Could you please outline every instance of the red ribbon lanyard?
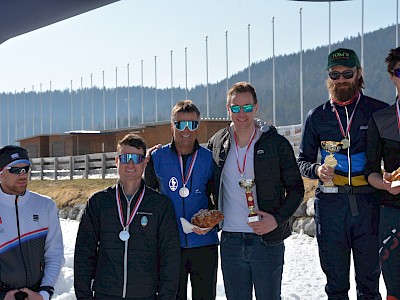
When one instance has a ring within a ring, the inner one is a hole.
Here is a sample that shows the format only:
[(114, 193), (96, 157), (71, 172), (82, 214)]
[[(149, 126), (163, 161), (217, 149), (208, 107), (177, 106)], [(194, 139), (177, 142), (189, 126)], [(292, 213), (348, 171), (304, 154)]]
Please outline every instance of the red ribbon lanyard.
[(254, 128), (252, 136), (246, 150), (243, 163), (243, 168), (242, 170), (239, 163), (238, 146), (236, 131), (234, 133), (235, 146), (236, 154), (236, 158), (238, 170), (241, 176), (243, 176), (245, 169), (247, 154), (250, 147), (255, 137), (256, 133), (256, 129)]
[(339, 124), (339, 127), (343, 137), (345, 138), (347, 137), (350, 130), (353, 118), (358, 104), (359, 103), (361, 94), (359, 93), (357, 101), (353, 111), (346, 128), (346, 131), (344, 131), (344, 129), (338, 113), (334, 102), (332, 102), (333, 107), (337, 120)]
[(116, 198), (119, 216), (120, 221), (121, 225), (123, 228), (124, 229), (130, 225), (137, 211), (139, 206), (143, 199), (145, 191), (145, 185), (143, 188), (142, 192), (137, 200), (133, 210), (132, 211), (129, 218), (127, 223), (125, 224), (122, 205), (120, 197), (120, 192), (117, 184), (116, 189)]
[(198, 150), (196, 150), (191, 161), (189, 168), (188, 173), (186, 177), (186, 179), (184, 175), (183, 164), (182, 156), (180, 154), (179, 156), (179, 160), (181, 172), (183, 186), (187, 186), (186, 185), (192, 173), (195, 163), (197, 156)]

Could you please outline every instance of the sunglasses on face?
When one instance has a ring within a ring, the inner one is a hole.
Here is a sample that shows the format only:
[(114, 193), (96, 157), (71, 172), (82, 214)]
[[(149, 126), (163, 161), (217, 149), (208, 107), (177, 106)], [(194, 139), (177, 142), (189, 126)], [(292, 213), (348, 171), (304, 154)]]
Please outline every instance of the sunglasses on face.
[(9, 173), (13, 174), (17, 174), (18, 175), (23, 173), (25, 174), (29, 172), (31, 168), (31, 166), (27, 165), (28, 166), (20, 167), (9, 167), (5, 168), (9, 171)]
[(350, 79), (353, 78), (355, 72), (351, 70), (347, 70), (343, 72), (333, 71), (334, 72), (329, 72), (329, 75), (330, 79), (334, 80), (338, 80), (339, 79), (341, 75), (346, 79)]
[(400, 78), (400, 68), (395, 68), (397, 69), (394, 69), (391, 71), (394, 76), (398, 78)]
[(239, 113), (241, 108), (242, 108), (245, 113), (249, 113), (253, 111), (254, 105), (252, 104), (247, 104), (242, 106), (238, 105), (231, 105), (230, 108), (231, 112), (234, 113)]
[(174, 126), (177, 130), (182, 131), (184, 131), (186, 127), (191, 131), (193, 131), (197, 129), (199, 125), (199, 121), (174, 121)]
[(138, 164), (143, 162), (145, 157), (141, 154), (120, 154), (119, 153), (118, 158), (121, 164), (128, 164), (131, 159), (134, 164)]

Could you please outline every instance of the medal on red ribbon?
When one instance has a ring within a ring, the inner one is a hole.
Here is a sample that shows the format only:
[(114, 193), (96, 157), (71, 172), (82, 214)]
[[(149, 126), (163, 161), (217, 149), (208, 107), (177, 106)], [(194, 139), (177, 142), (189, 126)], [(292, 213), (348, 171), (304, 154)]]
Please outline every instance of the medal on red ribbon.
[(181, 155), (179, 155), (179, 160), (181, 172), (181, 176), (183, 185), (183, 187), (181, 187), (179, 191), (179, 195), (183, 198), (185, 198), (189, 196), (190, 192), (186, 185), (192, 173), (195, 163), (197, 156), (198, 151), (197, 149), (193, 155), (188, 171), (186, 178), (185, 178), (184, 174), (183, 165), (183, 160)]
[(121, 225), (123, 229), (119, 234), (119, 237), (121, 241), (128, 241), (130, 237), (130, 234), (128, 230), (129, 226), (133, 220), (142, 201), (144, 196), (145, 190), (145, 185), (139, 197), (140, 198), (138, 198), (126, 224), (125, 223), (122, 204), (121, 202), (120, 195), (119, 187), (117, 184), (116, 189), (116, 199), (119, 217)]
[(358, 93), (358, 98), (351, 116), (349, 120), (345, 131), (336, 108), (335, 103), (334, 101), (331, 102), (333, 106), (334, 111), (339, 125), (340, 130), (342, 134), (343, 138), (341, 142), (342, 143), (342, 147), (340, 148), (344, 149), (348, 148), (350, 146), (350, 142), (348, 138), (350, 129), (356, 109), (360, 100), (361, 94), (362, 93)]

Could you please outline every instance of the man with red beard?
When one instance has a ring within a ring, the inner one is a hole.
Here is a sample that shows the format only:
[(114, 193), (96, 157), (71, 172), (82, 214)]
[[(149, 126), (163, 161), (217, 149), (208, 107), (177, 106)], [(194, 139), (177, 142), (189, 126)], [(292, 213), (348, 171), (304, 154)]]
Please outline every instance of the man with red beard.
[[(303, 135), (298, 158), (298, 164), (302, 175), (312, 179), (319, 179), (319, 186), (316, 191), (315, 214), (316, 232), (321, 266), (327, 278), (326, 291), (329, 300), (338, 299), (348, 299), (350, 259), (351, 251), (353, 255), (357, 295), (357, 299), (382, 299), (379, 290), (379, 280), (380, 272), (378, 254), (379, 192), (367, 183), (364, 177), (366, 161), (366, 141), (369, 117), (376, 111), (388, 106), (388, 104), (364, 95), (362, 91), (364, 84), (361, 65), (354, 50), (340, 48), (330, 53), (328, 57), (328, 78), (326, 83), (331, 99), (308, 113), (304, 126)], [(321, 162), (317, 160), (319, 150), (321, 155)]]

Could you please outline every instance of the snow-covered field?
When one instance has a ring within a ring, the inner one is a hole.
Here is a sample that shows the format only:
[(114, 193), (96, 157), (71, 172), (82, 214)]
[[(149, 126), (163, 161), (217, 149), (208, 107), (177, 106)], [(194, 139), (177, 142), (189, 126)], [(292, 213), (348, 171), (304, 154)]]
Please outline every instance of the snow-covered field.
[[(282, 300), (289, 300), (302, 299), (307, 300), (323, 300), (327, 299), (324, 290), (324, 286), (326, 282), (325, 277), (320, 267), (316, 239), (303, 234), (294, 234), (285, 241), (285, 261), (282, 285)], [(59, 279), (55, 287), (55, 294), (53, 299), (58, 300), (71, 300), (76, 299), (74, 294), (73, 283), (73, 259), (76, 234), (79, 222), (75, 221), (61, 219), (61, 224), (63, 233), (65, 254), (66, 263), (62, 269)], [(226, 299), (225, 295), (221, 270), (219, 269), (218, 273), (217, 292), (217, 300)], [(356, 299), (355, 285), (353, 280), (351, 283), (350, 299)], [(385, 287), (381, 276), (380, 287), (382, 298), (386, 297)], [(354, 277), (354, 272), (351, 268), (351, 276)]]

